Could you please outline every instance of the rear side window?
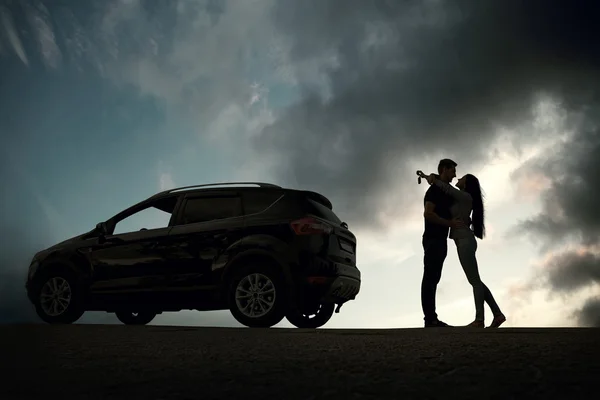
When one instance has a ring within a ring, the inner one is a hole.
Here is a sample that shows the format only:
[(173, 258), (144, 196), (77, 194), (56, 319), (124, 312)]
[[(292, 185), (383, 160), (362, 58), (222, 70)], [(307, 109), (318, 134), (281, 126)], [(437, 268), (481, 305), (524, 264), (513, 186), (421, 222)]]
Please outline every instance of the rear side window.
[(332, 210), (316, 201), (311, 199), (307, 199), (308, 208), (308, 212), (326, 220), (338, 224), (342, 222)]
[(250, 191), (243, 194), (244, 202), (244, 210), (246, 215), (249, 215), (262, 212), (270, 206), (277, 200), (281, 197), (282, 193), (278, 191), (265, 190), (263, 191)]
[(216, 197), (194, 198), (187, 199), (183, 212), (182, 221), (185, 224), (204, 222), (228, 218), (242, 216), (241, 198), (232, 196), (230, 197)]

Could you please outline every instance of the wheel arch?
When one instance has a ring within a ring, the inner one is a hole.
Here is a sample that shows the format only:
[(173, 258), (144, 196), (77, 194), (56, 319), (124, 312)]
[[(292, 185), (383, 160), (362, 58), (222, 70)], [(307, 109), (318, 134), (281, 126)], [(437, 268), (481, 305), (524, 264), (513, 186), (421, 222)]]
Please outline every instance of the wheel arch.
[(88, 260), (82, 255), (75, 252), (71, 253), (57, 251), (48, 255), (44, 260), (40, 262), (40, 266), (36, 275), (41, 276), (57, 269), (63, 269), (75, 275), (77, 278), (82, 279), (89, 278), (91, 270), (88, 267)]
[(277, 255), (261, 249), (253, 249), (244, 251), (238, 254), (229, 262), (224, 271), (222, 279), (224, 283), (229, 282), (239, 268), (254, 263), (266, 263), (277, 267), (281, 272), (287, 284), (292, 282), (291, 272), (289, 266)]

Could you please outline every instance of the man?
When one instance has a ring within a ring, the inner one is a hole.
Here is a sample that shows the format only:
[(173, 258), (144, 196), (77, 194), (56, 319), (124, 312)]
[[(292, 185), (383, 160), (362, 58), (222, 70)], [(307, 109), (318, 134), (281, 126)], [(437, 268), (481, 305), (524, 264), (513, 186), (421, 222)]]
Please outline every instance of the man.
[[(436, 311), (435, 299), (437, 286), (441, 278), (443, 264), (447, 255), (447, 240), (450, 227), (456, 227), (464, 225), (458, 220), (452, 220), (450, 210), (453, 199), (436, 186), (431, 184), (424, 197), (424, 211), (425, 227), (422, 242), (424, 250), (424, 271), (421, 289), (421, 299), (424, 316), (425, 327), (449, 327), (449, 325), (439, 320)], [(450, 184), (456, 176), (456, 169), (457, 163), (449, 159), (443, 159), (439, 162), (438, 169), (439, 179)]]

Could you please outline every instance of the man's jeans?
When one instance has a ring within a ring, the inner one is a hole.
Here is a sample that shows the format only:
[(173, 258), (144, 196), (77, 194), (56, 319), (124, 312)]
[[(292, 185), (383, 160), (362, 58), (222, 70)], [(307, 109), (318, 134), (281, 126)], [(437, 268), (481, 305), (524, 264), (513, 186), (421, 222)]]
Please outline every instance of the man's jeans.
[(422, 243), (424, 250), (424, 271), (421, 288), (421, 301), (425, 322), (437, 321), (436, 306), (435, 298), (437, 286), (441, 278), (443, 264), (447, 255), (447, 238), (435, 238), (423, 237)]

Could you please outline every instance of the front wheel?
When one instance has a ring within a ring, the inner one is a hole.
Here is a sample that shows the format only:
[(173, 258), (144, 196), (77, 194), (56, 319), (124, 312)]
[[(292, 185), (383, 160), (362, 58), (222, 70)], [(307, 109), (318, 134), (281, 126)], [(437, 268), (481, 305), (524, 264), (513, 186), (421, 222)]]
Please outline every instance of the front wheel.
[(308, 329), (313, 329), (321, 327), (329, 321), (333, 315), (335, 308), (335, 303), (321, 303), (315, 312), (311, 313), (305, 313), (298, 309), (289, 312), (286, 317), (289, 322), (297, 328)]
[(119, 311), (115, 313), (115, 314), (119, 320), (123, 323), (127, 325), (145, 325), (152, 321), (156, 317), (156, 313), (147, 311), (143, 312), (123, 311)]
[(65, 269), (55, 269), (57, 270), (47, 272), (40, 278), (34, 297), (34, 303), (37, 315), (45, 322), (51, 324), (70, 324), (76, 322), (83, 314), (85, 310), (82, 303), (81, 288), (75, 274)]
[(271, 264), (261, 264), (257, 263), (245, 266), (238, 271), (230, 282), (228, 296), (230, 311), (236, 320), (247, 327), (256, 328), (267, 328), (278, 324), (285, 316), (287, 301), (285, 290), (285, 285), (280, 269)]

